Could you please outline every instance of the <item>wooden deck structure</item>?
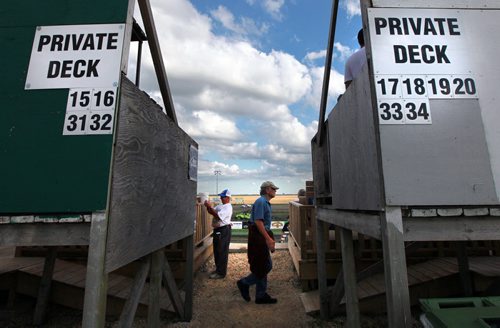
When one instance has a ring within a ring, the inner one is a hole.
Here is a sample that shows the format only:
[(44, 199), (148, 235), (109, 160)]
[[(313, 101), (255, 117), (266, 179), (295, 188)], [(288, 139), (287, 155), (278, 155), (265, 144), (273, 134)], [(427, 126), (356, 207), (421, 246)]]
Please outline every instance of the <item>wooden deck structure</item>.
[[(288, 240), (288, 247), (301, 283), (303, 291), (317, 288), (317, 249), (316, 236), (317, 230), (316, 209), (315, 205), (306, 205), (295, 202), (289, 202), (289, 226), (290, 234)], [(407, 246), (411, 245), (406, 252), (406, 258), (409, 265), (441, 257), (457, 256), (457, 248), (455, 243), (448, 241), (427, 241), (417, 245), (406, 242)], [(383, 251), (381, 241), (353, 230), (353, 238), (356, 266), (358, 270), (362, 270), (379, 261), (383, 258)], [(341, 267), (342, 256), (340, 236), (340, 226), (328, 225), (324, 230), (323, 240), (325, 246), (324, 250), (326, 266), (326, 279), (335, 280)], [(500, 256), (500, 241), (494, 240), (466, 241), (467, 255), (472, 256)], [(414, 219), (428, 213), (420, 210), (413, 211)], [(411, 215), (412, 211), (408, 211), (405, 215)]]
[[(0, 28), (0, 35), (16, 35), (8, 38), (0, 38), (3, 47), (14, 50), (6, 54), (6, 60), (12, 63), (0, 83), (0, 101), (6, 105), (0, 116), (1, 152), (5, 155), (0, 163), (2, 186), (0, 190), (0, 246), (47, 246), (34, 316), (35, 326), (43, 323), (57, 262), (57, 248), (61, 246), (89, 246), (84, 282), (85, 287), (82, 328), (104, 327), (107, 293), (114, 282), (109, 279), (110, 273), (135, 261), (139, 264), (130, 285), (130, 294), (121, 312), (120, 327), (130, 327), (148, 279), (148, 326), (159, 327), (161, 295), (164, 286), (176, 313), (182, 320), (189, 321), (192, 315), (192, 291), (195, 239), (194, 232), (198, 145), (178, 124), (154, 22), (152, 9), (148, 0), (137, 0), (145, 31), (134, 23), (135, 0), (113, 0), (104, 2), (95, 0), (57, 0), (49, 8), (40, 3), (22, 0), (15, 4), (9, 2), (0, 4), (0, 17), (5, 24)], [(47, 52), (37, 57), (41, 40), (62, 33), (77, 33), (89, 39), (93, 34), (110, 36), (107, 49), (90, 55), (100, 58), (99, 74), (89, 75), (84, 79), (54, 79), (49, 81), (40, 66), (62, 59), (59, 51)], [(126, 77), (131, 41), (148, 42), (163, 102), (163, 109)], [(181, 283), (177, 283), (169, 259), (165, 255), (164, 248), (175, 243), (183, 243), (184, 275)], [(72, 94), (79, 102), (69, 100)], [(6, 132), (12, 129), (19, 131), (13, 134)]]
[[(493, 26), (484, 26), (484, 21), (497, 21), (500, 16), (500, 6), (469, 1), (428, 1), (360, 0), (367, 62), (325, 120), (329, 80), (339, 0), (333, 2), (318, 131), (312, 141), (313, 175), (315, 184), (318, 274), (321, 314), (326, 318), (333, 314), (345, 294), (348, 327), (359, 327), (359, 305), (356, 288), (359, 277), (368, 275), (368, 271), (357, 271), (353, 241), (353, 231), (381, 241), (386, 299), (389, 327), (412, 327), (406, 248), (410, 242), (454, 242), (464, 297), (473, 294), (466, 242), (498, 240), (500, 228), (500, 168), (498, 164), (500, 156), (499, 128), (495, 123), (500, 117), (497, 107), (497, 89), (500, 66), (497, 62), (490, 63), (484, 58), (498, 56), (498, 47), (489, 47), (489, 41), (485, 36), (491, 34)], [(391, 23), (407, 20), (431, 21), (443, 17), (457, 22), (455, 35), (430, 36), (416, 31), (399, 33)], [(338, 227), (342, 253), (342, 265), (333, 288), (328, 288), (325, 257), (325, 235), (329, 224)], [(399, 60), (397, 49), (426, 47), (430, 44), (445, 44), (454, 59), (446, 63), (415, 60)], [(478, 87), (463, 96), (455, 90), (452, 95), (432, 88), (432, 82), (458, 81), (458, 75)], [(466, 48), (482, 48), (485, 57), (472, 56)], [(389, 91), (386, 81), (394, 83)], [(413, 112), (417, 107), (420, 113)]]

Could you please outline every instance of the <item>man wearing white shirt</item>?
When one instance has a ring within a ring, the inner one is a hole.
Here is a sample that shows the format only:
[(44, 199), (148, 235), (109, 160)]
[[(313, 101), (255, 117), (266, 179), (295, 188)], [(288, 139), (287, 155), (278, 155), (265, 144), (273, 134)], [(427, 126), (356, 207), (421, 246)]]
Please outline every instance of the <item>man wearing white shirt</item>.
[(231, 197), (231, 193), (227, 188), (219, 194), (222, 204), (217, 205), (214, 209), (207, 200), (204, 204), (206, 207), (208, 212), (213, 216), (212, 227), (214, 228), (213, 235), (213, 239), (214, 259), (216, 267), (216, 270), (209, 275), (210, 279), (222, 279), (226, 276), (227, 270), (229, 248), (231, 237), (231, 219), (233, 211), (232, 206), (230, 203)]
[(350, 84), (356, 77), (367, 62), (365, 47), (363, 32), (362, 28), (358, 33), (358, 42), (361, 48), (351, 55), (346, 62), (345, 67), (344, 78), (346, 90)]

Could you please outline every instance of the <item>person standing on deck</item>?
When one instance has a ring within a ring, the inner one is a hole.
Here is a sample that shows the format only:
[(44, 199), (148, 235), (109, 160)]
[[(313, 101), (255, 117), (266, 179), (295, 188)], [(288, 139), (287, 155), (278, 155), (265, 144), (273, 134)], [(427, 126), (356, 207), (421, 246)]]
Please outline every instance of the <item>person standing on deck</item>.
[(353, 53), (347, 60), (345, 65), (344, 80), (345, 85), (346, 89), (348, 88), (351, 83), (361, 71), (367, 61), (363, 31), (362, 28), (358, 33), (357, 39), (360, 46), (360, 49)]

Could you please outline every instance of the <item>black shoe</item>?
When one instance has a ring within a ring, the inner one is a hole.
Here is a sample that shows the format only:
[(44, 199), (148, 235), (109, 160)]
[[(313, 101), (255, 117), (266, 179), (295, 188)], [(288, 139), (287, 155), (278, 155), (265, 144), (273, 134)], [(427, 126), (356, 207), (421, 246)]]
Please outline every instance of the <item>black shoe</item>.
[(271, 296), (266, 293), (263, 297), (259, 298), (258, 297), (255, 301), (256, 304), (276, 304), (278, 300), (276, 298), (272, 298)]
[(249, 293), (249, 286), (245, 284), (240, 280), (237, 281), (237, 286), (243, 299), (247, 302), (249, 302), (251, 299)]

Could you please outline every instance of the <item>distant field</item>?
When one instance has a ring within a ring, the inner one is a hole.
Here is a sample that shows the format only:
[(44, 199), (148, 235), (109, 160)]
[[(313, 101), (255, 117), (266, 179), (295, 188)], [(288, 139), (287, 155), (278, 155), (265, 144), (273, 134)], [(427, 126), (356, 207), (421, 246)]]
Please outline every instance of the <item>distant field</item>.
[[(234, 204), (249, 204), (249, 205), (253, 204), (258, 197), (261, 197), (258, 195), (232, 195), (231, 203)], [(295, 194), (277, 194), (276, 197), (271, 200), (271, 204), (287, 204), (291, 201), (295, 200), (298, 196)], [(209, 196), (211, 200), (218, 200), (218, 196), (216, 195), (211, 195)]]
[[(284, 221), (288, 220), (289, 210), (289, 202), (294, 200), (298, 197), (294, 194), (284, 194), (280, 195), (276, 195), (276, 197), (271, 200), (272, 208), (272, 216), (274, 221)], [(250, 211), (251, 206), (242, 206), (245, 205), (252, 205), (259, 196), (260, 195), (233, 195), (231, 201), (232, 206), (233, 204), (233, 215), (232, 220), (236, 220), (235, 216), (240, 213), (245, 213)], [(217, 203), (220, 201), (218, 195), (210, 195), (209, 198), (212, 202)]]

